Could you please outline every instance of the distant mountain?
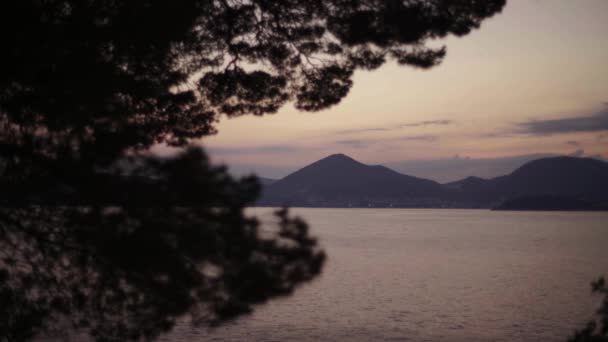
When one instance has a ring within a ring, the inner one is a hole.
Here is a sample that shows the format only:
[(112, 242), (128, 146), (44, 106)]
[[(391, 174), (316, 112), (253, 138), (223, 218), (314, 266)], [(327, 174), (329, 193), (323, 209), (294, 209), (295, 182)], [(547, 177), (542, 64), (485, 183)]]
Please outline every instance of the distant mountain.
[(556, 157), (556, 155), (541, 153), (491, 158), (477, 158), (459, 157), (439, 159), (423, 160), (410, 160), (390, 162), (384, 165), (400, 173), (435, 180), (441, 183), (450, 182), (470, 176), (488, 179), (507, 174), (512, 172), (526, 163), (531, 161), (549, 157)]
[(608, 196), (608, 163), (596, 159), (572, 157), (555, 157), (536, 160), (524, 165), (506, 177), (501, 177), (494, 180), (495, 186), (503, 193), (510, 196), (517, 195), (544, 194), (551, 195), (574, 196), (597, 198)]
[(489, 180), (478, 177), (472, 176), (470, 176), (466, 178), (461, 180), (443, 184), (446, 188), (457, 190), (461, 190), (473, 188), (480, 186), (481, 186), (487, 182)]
[(551, 196), (592, 203), (600, 203), (608, 201), (608, 163), (595, 159), (571, 157), (559, 157), (545, 158), (529, 162), (507, 175), (490, 179), (475, 177), (468, 177), (459, 181), (443, 184), (424, 179), (401, 174), (383, 166), (372, 166), (363, 164), (343, 154), (335, 154), (307, 166), (265, 187), (258, 205), (265, 206), (347, 207), (444, 207), (467, 208), (490, 208), (499, 206), (509, 200), (525, 197)]
[(363, 164), (343, 154), (334, 154), (307, 166), (266, 187), (259, 204), (264, 205), (318, 206), (325, 207), (358, 207), (379, 206), (383, 207), (398, 206), (436, 206), (439, 199), (443, 197), (445, 190), (439, 183), (432, 181), (400, 174), (383, 166), (376, 165), (372, 166)]
[(262, 177), (258, 177), (259, 182), (264, 186), (270, 185), (276, 182), (278, 180), (269, 178)]
[(458, 201), (466, 203), (487, 206), (495, 206), (509, 199), (528, 196), (538, 196), (542, 195), (561, 196), (590, 201), (601, 201), (608, 198), (608, 163), (596, 159), (572, 157), (551, 157), (529, 162), (507, 175), (487, 180), (469, 178), (456, 182), (445, 184), (446, 187), (456, 188), (458, 195)]

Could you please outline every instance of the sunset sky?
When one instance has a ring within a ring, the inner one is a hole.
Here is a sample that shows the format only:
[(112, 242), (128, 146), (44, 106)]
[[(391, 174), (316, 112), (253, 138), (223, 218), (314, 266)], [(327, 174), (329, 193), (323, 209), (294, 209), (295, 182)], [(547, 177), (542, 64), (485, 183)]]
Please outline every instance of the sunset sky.
[[(339, 105), (318, 113), (301, 113), (288, 105), (275, 115), (260, 117), (248, 116), (232, 119), (223, 119), (218, 126), (219, 134), (202, 140), (215, 162), (225, 162), (237, 173), (253, 171), (263, 176), (281, 177), (298, 168), (330, 154), (341, 152), (368, 164), (397, 164), (403, 161), (426, 161), (497, 158), (534, 154), (570, 154), (608, 157), (608, 0), (510, 0), (502, 13), (484, 22), (480, 30), (462, 38), (451, 38), (432, 44), (445, 44), (449, 52), (440, 66), (424, 71), (389, 63), (374, 72), (356, 72), (352, 91)], [(447, 168), (435, 179), (446, 180), (458, 177)]]

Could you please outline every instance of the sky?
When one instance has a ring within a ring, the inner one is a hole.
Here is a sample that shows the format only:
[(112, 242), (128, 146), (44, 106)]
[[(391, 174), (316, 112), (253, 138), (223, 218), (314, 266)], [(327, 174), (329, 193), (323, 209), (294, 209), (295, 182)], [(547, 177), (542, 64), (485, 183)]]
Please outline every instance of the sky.
[[(608, 157), (608, 0), (509, 0), (503, 12), (483, 22), (481, 29), (461, 38), (451, 37), (439, 42), (447, 46), (447, 56), (440, 66), (427, 70), (420, 70), (388, 63), (376, 71), (355, 73), (353, 89), (340, 104), (322, 112), (313, 113), (299, 112), (289, 105), (274, 114), (261, 117), (247, 116), (220, 120), (217, 135), (202, 139), (202, 145), (208, 149), (214, 162), (226, 163), (236, 174), (254, 172), (264, 177), (280, 178), (297, 169), (333, 153), (344, 153), (364, 163), (388, 165), (399, 171), (442, 181), (456, 180), (467, 172), (484, 177), (498, 175), (518, 166), (526, 156), (565, 155)], [(475, 171), (475, 165), (507, 160), (517, 161), (495, 170)]]

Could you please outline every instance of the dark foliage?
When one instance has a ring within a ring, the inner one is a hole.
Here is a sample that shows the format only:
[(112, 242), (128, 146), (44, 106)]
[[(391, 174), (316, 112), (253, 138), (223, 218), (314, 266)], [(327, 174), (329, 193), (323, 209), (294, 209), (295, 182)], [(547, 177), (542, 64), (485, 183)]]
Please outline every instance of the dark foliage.
[(291, 100), (300, 110), (315, 111), (333, 106), (348, 94), (355, 69), (376, 69), (388, 59), (424, 69), (440, 63), (446, 48), (427, 48), (426, 41), (451, 34), (463, 36), (503, 8), (505, 0), (278, 0), (138, 0), (12, 0), (0, 2), (0, 188), (0, 340), (26, 340), (60, 322), (70, 327), (86, 329), (99, 340), (149, 339), (170, 328), (178, 317), (188, 314), (205, 323), (215, 323), (249, 310), (251, 305), (291, 291), (298, 284), (319, 274), (324, 257), (301, 220), (289, 217), (285, 211), (278, 212), (278, 229), (267, 231), (242, 212), (257, 197), (258, 185), (254, 179), (233, 180), (224, 169), (212, 167), (201, 150), (189, 148), (173, 159), (161, 160), (145, 156), (146, 149), (159, 143), (185, 147), (191, 139), (211, 134), (220, 115), (271, 114)]
[(608, 288), (604, 278), (601, 278), (591, 284), (593, 293), (599, 294), (604, 296), (600, 307), (597, 312), (598, 319), (588, 322), (585, 328), (576, 331), (568, 340), (570, 342), (608, 342)]
[(254, 0), (125, 1), (113, 0), (20, 0), (0, 3), (0, 39), (2, 46), (0, 57), (0, 121), (3, 127), (0, 138), (19, 144), (19, 151), (35, 151), (48, 157), (70, 153), (96, 162), (103, 160), (98, 145), (104, 145), (103, 154), (111, 159), (128, 147), (145, 148), (160, 141), (182, 146), (188, 139), (211, 133), (219, 114), (235, 115), (272, 113), (289, 100), (295, 100), (296, 107), (303, 110), (321, 110), (337, 103), (349, 92), (352, 74), (356, 68), (375, 69), (391, 58), (402, 64), (425, 68), (438, 64), (445, 54), (445, 48), (425, 47), (425, 41), (452, 34), (463, 35), (480, 26), (481, 21), (502, 9), (506, 0), (356, 0), (308, 1), (296, 0), (276, 1)]
[(316, 240), (308, 236), (307, 225), (301, 220), (288, 217), (286, 210), (278, 211), (276, 226), (260, 227), (258, 221), (243, 214), (243, 208), (257, 197), (258, 185), (254, 178), (235, 181), (221, 168), (212, 168), (200, 149), (191, 148), (172, 160), (145, 159), (114, 184), (106, 182), (99, 189), (103, 203), (62, 206), (42, 204), (22, 205), (0, 209), (0, 297), (5, 324), (0, 335), (9, 340), (24, 340), (32, 334), (32, 330), (50, 328), (47, 323), (68, 317), (61, 329), (86, 328), (99, 340), (148, 339), (171, 328), (178, 317), (190, 312), (194, 320), (212, 324), (250, 310), (250, 304), (263, 302), (270, 297), (290, 293), (297, 284), (310, 279), (320, 272), (325, 255), (316, 246)]

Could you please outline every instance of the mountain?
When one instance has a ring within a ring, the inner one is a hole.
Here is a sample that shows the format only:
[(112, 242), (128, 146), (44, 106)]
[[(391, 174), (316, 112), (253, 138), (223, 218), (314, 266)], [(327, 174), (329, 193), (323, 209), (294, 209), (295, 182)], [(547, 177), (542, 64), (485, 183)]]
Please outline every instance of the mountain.
[(490, 179), (475, 177), (468, 177), (459, 181), (443, 184), (420, 178), (404, 175), (380, 165), (366, 165), (342, 154), (334, 154), (309, 165), (265, 187), (258, 205), (263, 206), (342, 207), (443, 207), (466, 208), (488, 208), (497, 207), (509, 200), (530, 197), (534, 200), (517, 202), (515, 208), (532, 202), (537, 207), (542, 207), (542, 198), (559, 198), (570, 203), (581, 201), (588, 203), (605, 203), (608, 199), (608, 163), (595, 159), (571, 157), (554, 157), (535, 160), (527, 163), (507, 175)]
[(276, 179), (267, 178), (263, 177), (258, 177), (258, 181), (259, 181), (261, 185), (265, 186), (270, 185), (276, 182)]
[(508, 176), (501, 178), (496, 181), (498, 187), (504, 194), (513, 195), (545, 194), (571, 196), (600, 197), (608, 195), (608, 163), (596, 159), (571, 157), (556, 157), (537, 160), (528, 163), (516, 170)]
[(506, 200), (521, 197), (545, 195), (567, 197), (575, 199), (594, 201), (602, 201), (608, 198), (608, 163), (596, 159), (572, 157), (552, 157), (532, 161), (525, 164), (510, 174), (488, 180), (468, 178), (460, 181), (443, 185), (457, 190), (459, 202), (472, 203), (495, 206)]
[(487, 182), (487, 179), (482, 178), (473, 176), (470, 176), (466, 178), (461, 180), (443, 184), (446, 188), (457, 190), (463, 190), (477, 187), (481, 186)]
[(280, 205), (334, 207), (358, 207), (379, 206), (383, 207), (400, 206), (437, 206), (445, 191), (439, 183), (432, 181), (400, 174), (383, 166), (377, 165), (372, 166), (363, 164), (343, 154), (334, 154), (309, 165), (266, 187), (258, 204), (275, 206)]
[(396, 171), (401, 173), (435, 180), (441, 183), (450, 182), (470, 176), (475, 176), (481, 178), (489, 179), (510, 173), (528, 162), (542, 158), (555, 157), (555, 154), (531, 154), (492, 158), (477, 158), (459, 157), (425, 160), (411, 160), (391, 162), (385, 165)]

